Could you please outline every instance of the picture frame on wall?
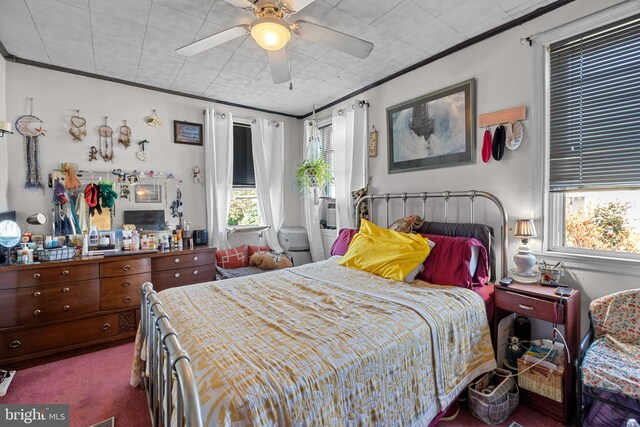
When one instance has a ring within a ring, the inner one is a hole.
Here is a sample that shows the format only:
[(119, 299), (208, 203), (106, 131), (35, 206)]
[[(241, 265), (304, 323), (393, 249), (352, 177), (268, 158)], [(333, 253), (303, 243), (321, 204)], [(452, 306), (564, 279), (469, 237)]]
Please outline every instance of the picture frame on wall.
[(134, 187), (135, 189), (135, 203), (162, 203), (162, 186), (157, 184), (138, 184)]
[(180, 144), (196, 145), (201, 146), (203, 145), (203, 128), (202, 124), (183, 121), (174, 121), (174, 142)]
[(476, 163), (475, 120), (476, 111), (475, 98), (475, 79), (471, 79), (387, 108), (388, 150), (388, 173), (395, 173), (472, 164)]

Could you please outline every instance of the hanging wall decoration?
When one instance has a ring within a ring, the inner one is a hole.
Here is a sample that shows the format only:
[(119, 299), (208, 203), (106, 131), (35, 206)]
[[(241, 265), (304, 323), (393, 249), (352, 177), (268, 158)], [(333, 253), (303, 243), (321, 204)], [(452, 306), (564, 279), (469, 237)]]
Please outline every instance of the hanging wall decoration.
[(155, 108), (153, 111), (152, 109), (152, 115), (148, 116), (145, 118), (145, 122), (150, 126), (155, 127), (159, 127), (163, 126), (163, 121), (157, 116)]
[(91, 161), (89, 162), (97, 160), (97, 155), (98, 151), (96, 147), (92, 145), (89, 151), (89, 159), (87, 160)]
[(98, 130), (99, 136), (99, 154), (105, 162), (111, 161), (112, 163), (114, 158), (113, 145), (113, 129), (107, 125), (108, 117), (104, 117), (104, 125), (100, 126)]
[(194, 166), (192, 169), (192, 178), (194, 183), (201, 183), (202, 181), (202, 173), (199, 167), (198, 166)]
[(26, 146), (25, 155), (27, 175), (26, 174), (25, 188), (32, 189), (43, 188), (41, 181), (41, 172), (39, 142), (39, 136), (45, 136), (45, 132), (42, 121), (33, 115), (33, 98), (29, 98), (30, 111), (29, 115), (20, 116), (16, 121), (16, 129), (24, 138)]
[(145, 144), (149, 143), (149, 141), (147, 140), (143, 140), (137, 144), (141, 146), (141, 150), (136, 153), (136, 157), (142, 161), (146, 161), (150, 159), (149, 154), (145, 149)]
[(70, 135), (73, 136), (73, 141), (74, 143), (78, 142), (82, 142), (83, 138), (87, 135), (86, 128), (86, 119), (79, 116), (79, 110), (76, 110), (76, 115), (71, 117), (71, 126), (69, 130)]
[(125, 119), (124, 121), (124, 125), (120, 127), (119, 132), (120, 134), (118, 140), (119, 143), (124, 146), (125, 150), (126, 148), (127, 150), (131, 143), (131, 128), (127, 126), (126, 121)]

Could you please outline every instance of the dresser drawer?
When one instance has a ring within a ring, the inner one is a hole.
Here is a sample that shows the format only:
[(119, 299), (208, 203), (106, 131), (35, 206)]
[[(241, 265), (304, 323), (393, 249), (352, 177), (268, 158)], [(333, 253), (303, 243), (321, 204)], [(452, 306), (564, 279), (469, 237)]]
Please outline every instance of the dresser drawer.
[[(500, 290), (495, 292), (495, 303), (496, 309), (500, 309), (521, 314), (543, 320), (553, 319), (554, 315), (554, 302), (536, 297), (513, 292)], [(564, 306), (558, 303), (558, 322), (563, 324), (564, 318)]]
[(103, 262), (100, 263), (100, 277), (109, 277), (129, 275), (144, 273), (151, 271), (151, 263), (149, 258), (139, 258), (141, 259), (123, 260), (119, 261)]
[(210, 265), (206, 266), (185, 268), (156, 272), (155, 270), (152, 274), (152, 282), (154, 289), (158, 292), (170, 288), (180, 286), (212, 281), (215, 280), (215, 265)]
[(67, 346), (93, 341), (113, 336), (119, 334), (118, 314), (112, 314), (75, 321), (5, 333), (0, 335), (0, 354), (2, 359), (9, 359), (52, 349), (62, 349)]
[(68, 265), (61, 264), (56, 266), (39, 268), (32, 268), (2, 272), (0, 275), (0, 289), (8, 289), (22, 287), (26, 287), (58, 283), (73, 282), (80, 280), (85, 280), (99, 277), (98, 264), (91, 264)]
[(101, 279), (100, 300), (100, 309), (107, 310), (131, 307), (137, 307), (140, 302), (141, 287), (143, 283), (151, 281), (151, 273), (143, 273), (134, 275), (105, 278)]
[(85, 281), (44, 286), (13, 289), (0, 292), (0, 327), (10, 327), (67, 318), (99, 311), (100, 293), (100, 283), (98, 279)]
[(152, 266), (153, 271), (157, 271), (168, 270), (187, 267), (215, 265), (215, 254), (212, 250), (207, 252), (185, 253), (176, 252), (175, 254), (152, 258)]

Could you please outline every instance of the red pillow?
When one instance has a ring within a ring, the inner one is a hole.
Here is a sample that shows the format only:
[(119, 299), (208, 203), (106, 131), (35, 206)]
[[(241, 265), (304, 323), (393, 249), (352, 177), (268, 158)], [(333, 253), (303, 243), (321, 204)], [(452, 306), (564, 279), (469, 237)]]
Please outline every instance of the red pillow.
[[(472, 238), (452, 237), (428, 234), (421, 234), (436, 243), (424, 263), (424, 269), (417, 278), (433, 284), (449, 285), (470, 288), (475, 284), (484, 284), (488, 281), (489, 271), (486, 250), (480, 241)], [(476, 270), (473, 274), (470, 270), (471, 252), (472, 246), (477, 246), (479, 251)]]
[(249, 265), (248, 247), (246, 244), (242, 246), (226, 250), (216, 250), (216, 257), (217, 265), (222, 268), (238, 268), (245, 267)]
[(347, 229), (345, 228), (340, 230), (337, 238), (333, 244), (330, 251), (331, 256), (338, 255), (342, 256), (346, 254), (353, 236), (359, 232), (355, 229)]
[(252, 255), (257, 252), (271, 252), (273, 251), (270, 247), (266, 246), (258, 246), (248, 245), (248, 256), (250, 259)]

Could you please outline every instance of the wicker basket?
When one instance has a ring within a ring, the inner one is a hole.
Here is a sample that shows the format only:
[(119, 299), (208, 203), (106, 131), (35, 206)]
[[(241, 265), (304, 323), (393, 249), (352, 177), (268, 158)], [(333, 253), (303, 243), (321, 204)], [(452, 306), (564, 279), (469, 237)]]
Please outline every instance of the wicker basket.
[(534, 364), (520, 358), (518, 361), (518, 383), (520, 387), (558, 402), (563, 402), (563, 377), (564, 367), (560, 366), (558, 370), (553, 370), (539, 365), (529, 369)]
[(37, 250), (36, 252), (38, 256), (39, 261), (57, 261), (70, 259), (74, 257), (76, 253), (76, 247), (61, 247), (59, 248), (47, 249)]
[[(482, 376), (468, 386), (469, 408), (472, 415), (490, 425), (500, 424), (506, 420), (519, 404), (519, 391), (513, 377), (509, 371), (501, 369), (497, 369)], [(495, 381), (494, 377), (497, 375), (501, 380), (497, 386), (491, 386)]]

